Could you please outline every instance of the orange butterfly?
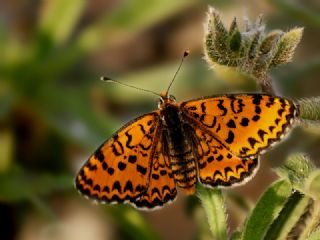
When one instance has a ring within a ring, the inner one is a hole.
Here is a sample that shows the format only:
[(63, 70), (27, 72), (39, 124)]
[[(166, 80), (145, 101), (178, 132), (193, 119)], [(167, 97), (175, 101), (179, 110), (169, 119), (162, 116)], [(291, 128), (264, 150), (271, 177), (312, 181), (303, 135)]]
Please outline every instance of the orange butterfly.
[(124, 126), (101, 145), (83, 166), (76, 177), (76, 186), (80, 193), (89, 198), (105, 203), (128, 203), (138, 208), (149, 209), (160, 207), (176, 198), (177, 192), (177, 185), (184, 193), (191, 194), (195, 192), (195, 186), (198, 181), (208, 187), (239, 185), (249, 180), (254, 175), (258, 168), (258, 155), (283, 137), (291, 127), (298, 114), (298, 109), (292, 101), (284, 98), (263, 94), (241, 94), (206, 97), (181, 103), (177, 103), (173, 97), (167, 95), (171, 84), (165, 93), (160, 94), (159, 109), (136, 118)]

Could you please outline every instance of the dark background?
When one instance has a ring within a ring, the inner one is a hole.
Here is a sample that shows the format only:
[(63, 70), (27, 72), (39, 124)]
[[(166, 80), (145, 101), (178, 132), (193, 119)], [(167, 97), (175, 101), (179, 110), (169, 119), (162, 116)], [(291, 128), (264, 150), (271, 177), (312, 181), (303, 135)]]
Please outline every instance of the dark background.
[[(235, 15), (241, 23), (245, 14), (253, 20), (262, 12), (268, 29), (281, 29), (285, 31), (297, 26), (305, 28), (302, 40), (298, 47), (292, 63), (278, 68), (271, 72), (275, 84), (282, 95), (295, 99), (319, 95), (320, 53), (319, 41), (320, 35), (320, 1), (304, 0), (225, 1), (165, 0), (114, 1), (56, 0), (32, 1), (22, 0), (0, 1), (0, 219), (1, 239), (135, 239), (139, 235), (130, 226), (136, 226), (154, 239), (211, 239), (199, 230), (206, 222), (205, 216), (198, 211), (196, 198), (187, 198), (181, 193), (175, 203), (159, 211), (138, 213), (126, 207), (95, 206), (79, 195), (73, 187), (73, 178), (86, 159), (101, 143), (126, 122), (157, 107), (157, 100), (154, 96), (112, 84), (108, 85), (98, 80), (103, 75), (140, 87), (160, 92), (166, 89), (176, 70), (184, 50), (188, 49), (191, 53), (185, 62), (171, 90), (178, 101), (225, 92), (246, 92), (245, 88), (236, 82), (227, 82), (217, 77), (202, 58), (203, 29), (208, 5), (215, 6), (220, 12), (227, 27)], [(282, 163), (287, 154), (296, 151), (306, 152), (316, 161), (320, 159), (319, 134), (315, 129), (296, 129), (286, 142), (262, 157), (260, 170), (255, 178), (243, 187), (234, 188), (232, 192), (253, 203), (276, 176), (271, 169)], [(246, 213), (229, 205), (230, 232), (244, 219)]]

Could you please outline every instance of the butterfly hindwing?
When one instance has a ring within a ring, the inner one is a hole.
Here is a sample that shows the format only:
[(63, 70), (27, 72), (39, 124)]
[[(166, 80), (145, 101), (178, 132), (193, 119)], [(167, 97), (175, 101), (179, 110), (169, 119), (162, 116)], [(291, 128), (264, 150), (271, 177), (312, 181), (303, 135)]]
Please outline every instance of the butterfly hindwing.
[(196, 150), (198, 161), (198, 178), (201, 183), (207, 186), (211, 187), (222, 186), (226, 187), (229, 186), (242, 184), (248, 181), (252, 177), (253, 177), (258, 168), (258, 157), (251, 159), (240, 158), (234, 155), (219, 142), (208, 132), (207, 133), (198, 128), (195, 127)]
[(132, 121), (123, 127), (109, 139), (99, 147), (93, 155), (89, 159), (79, 172), (76, 178), (76, 187), (81, 193), (89, 198), (102, 202), (113, 203), (129, 202), (134, 203), (138, 197), (145, 193), (148, 187), (150, 174), (152, 154), (155, 148), (154, 142), (157, 142), (160, 120), (159, 116), (157, 112), (153, 112), (142, 116)]
[(164, 135), (161, 135), (158, 142), (156, 143), (156, 147), (152, 157), (152, 162), (150, 178), (147, 191), (140, 197), (136, 200), (134, 204), (136, 207), (149, 209), (162, 206), (167, 203), (172, 201), (176, 198), (177, 192), (176, 188), (176, 184), (174, 180), (170, 163), (170, 159), (165, 147), (164, 144), (168, 144), (164, 139)]
[(297, 115), (297, 108), (290, 100), (278, 97), (260, 94), (249, 94), (247, 95), (228, 95), (211, 97), (188, 101), (181, 104), (181, 107), (187, 116), (191, 118), (198, 124), (209, 131), (228, 149), (237, 156), (242, 157), (254, 156), (269, 146), (274, 142), (278, 141), (288, 130)]

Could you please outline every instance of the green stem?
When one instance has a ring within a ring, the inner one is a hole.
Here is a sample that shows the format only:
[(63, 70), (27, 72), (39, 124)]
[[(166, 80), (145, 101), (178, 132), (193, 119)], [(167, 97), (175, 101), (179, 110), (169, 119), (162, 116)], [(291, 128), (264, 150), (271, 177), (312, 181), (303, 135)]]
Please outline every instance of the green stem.
[(210, 229), (212, 233), (215, 240), (223, 240), (227, 239), (227, 225), (226, 220), (225, 203), (224, 198), (220, 189), (209, 189), (202, 186), (199, 183), (197, 187), (198, 189), (198, 197), (200, 198), (201, 202), (206, 214)]

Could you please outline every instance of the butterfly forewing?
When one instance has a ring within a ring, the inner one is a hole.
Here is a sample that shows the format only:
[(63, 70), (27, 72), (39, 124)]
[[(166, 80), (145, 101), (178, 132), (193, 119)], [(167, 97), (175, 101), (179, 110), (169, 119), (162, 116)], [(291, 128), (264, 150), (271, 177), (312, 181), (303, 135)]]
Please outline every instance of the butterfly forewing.
[(238, 156), (245, 157), (257, 155), (262, 150), (270, 146), (273, 142), (278, 141), (289, 128), (297, 115), (297, 110), (294, 104), (289, 100), (273, 96), (258, 94), (252, 94), (250, 95), (230, 95), (211, 97), (188, 101), (181, 104), (181, 108), (185, 111), (186, 115), (192, 118), (202, 128), (208, 131), (219, 141), (233, 153)]
[(76, 186), (79, 191), (86, 196), (93, 199), (109, 203), (132, 202), (134, 203), (138, 197), (142, 195), (147, 191), (148, 187), (151, 168), (151, 164), (152, 154), (155, 148), (154, 143), (157, 139), (160, 121), (159, 116), (157, 112), (153, 112), (142, 116), (134, 120), (122, 128), (111, 138), (101, 145), (80, 170), (76, 178)]

